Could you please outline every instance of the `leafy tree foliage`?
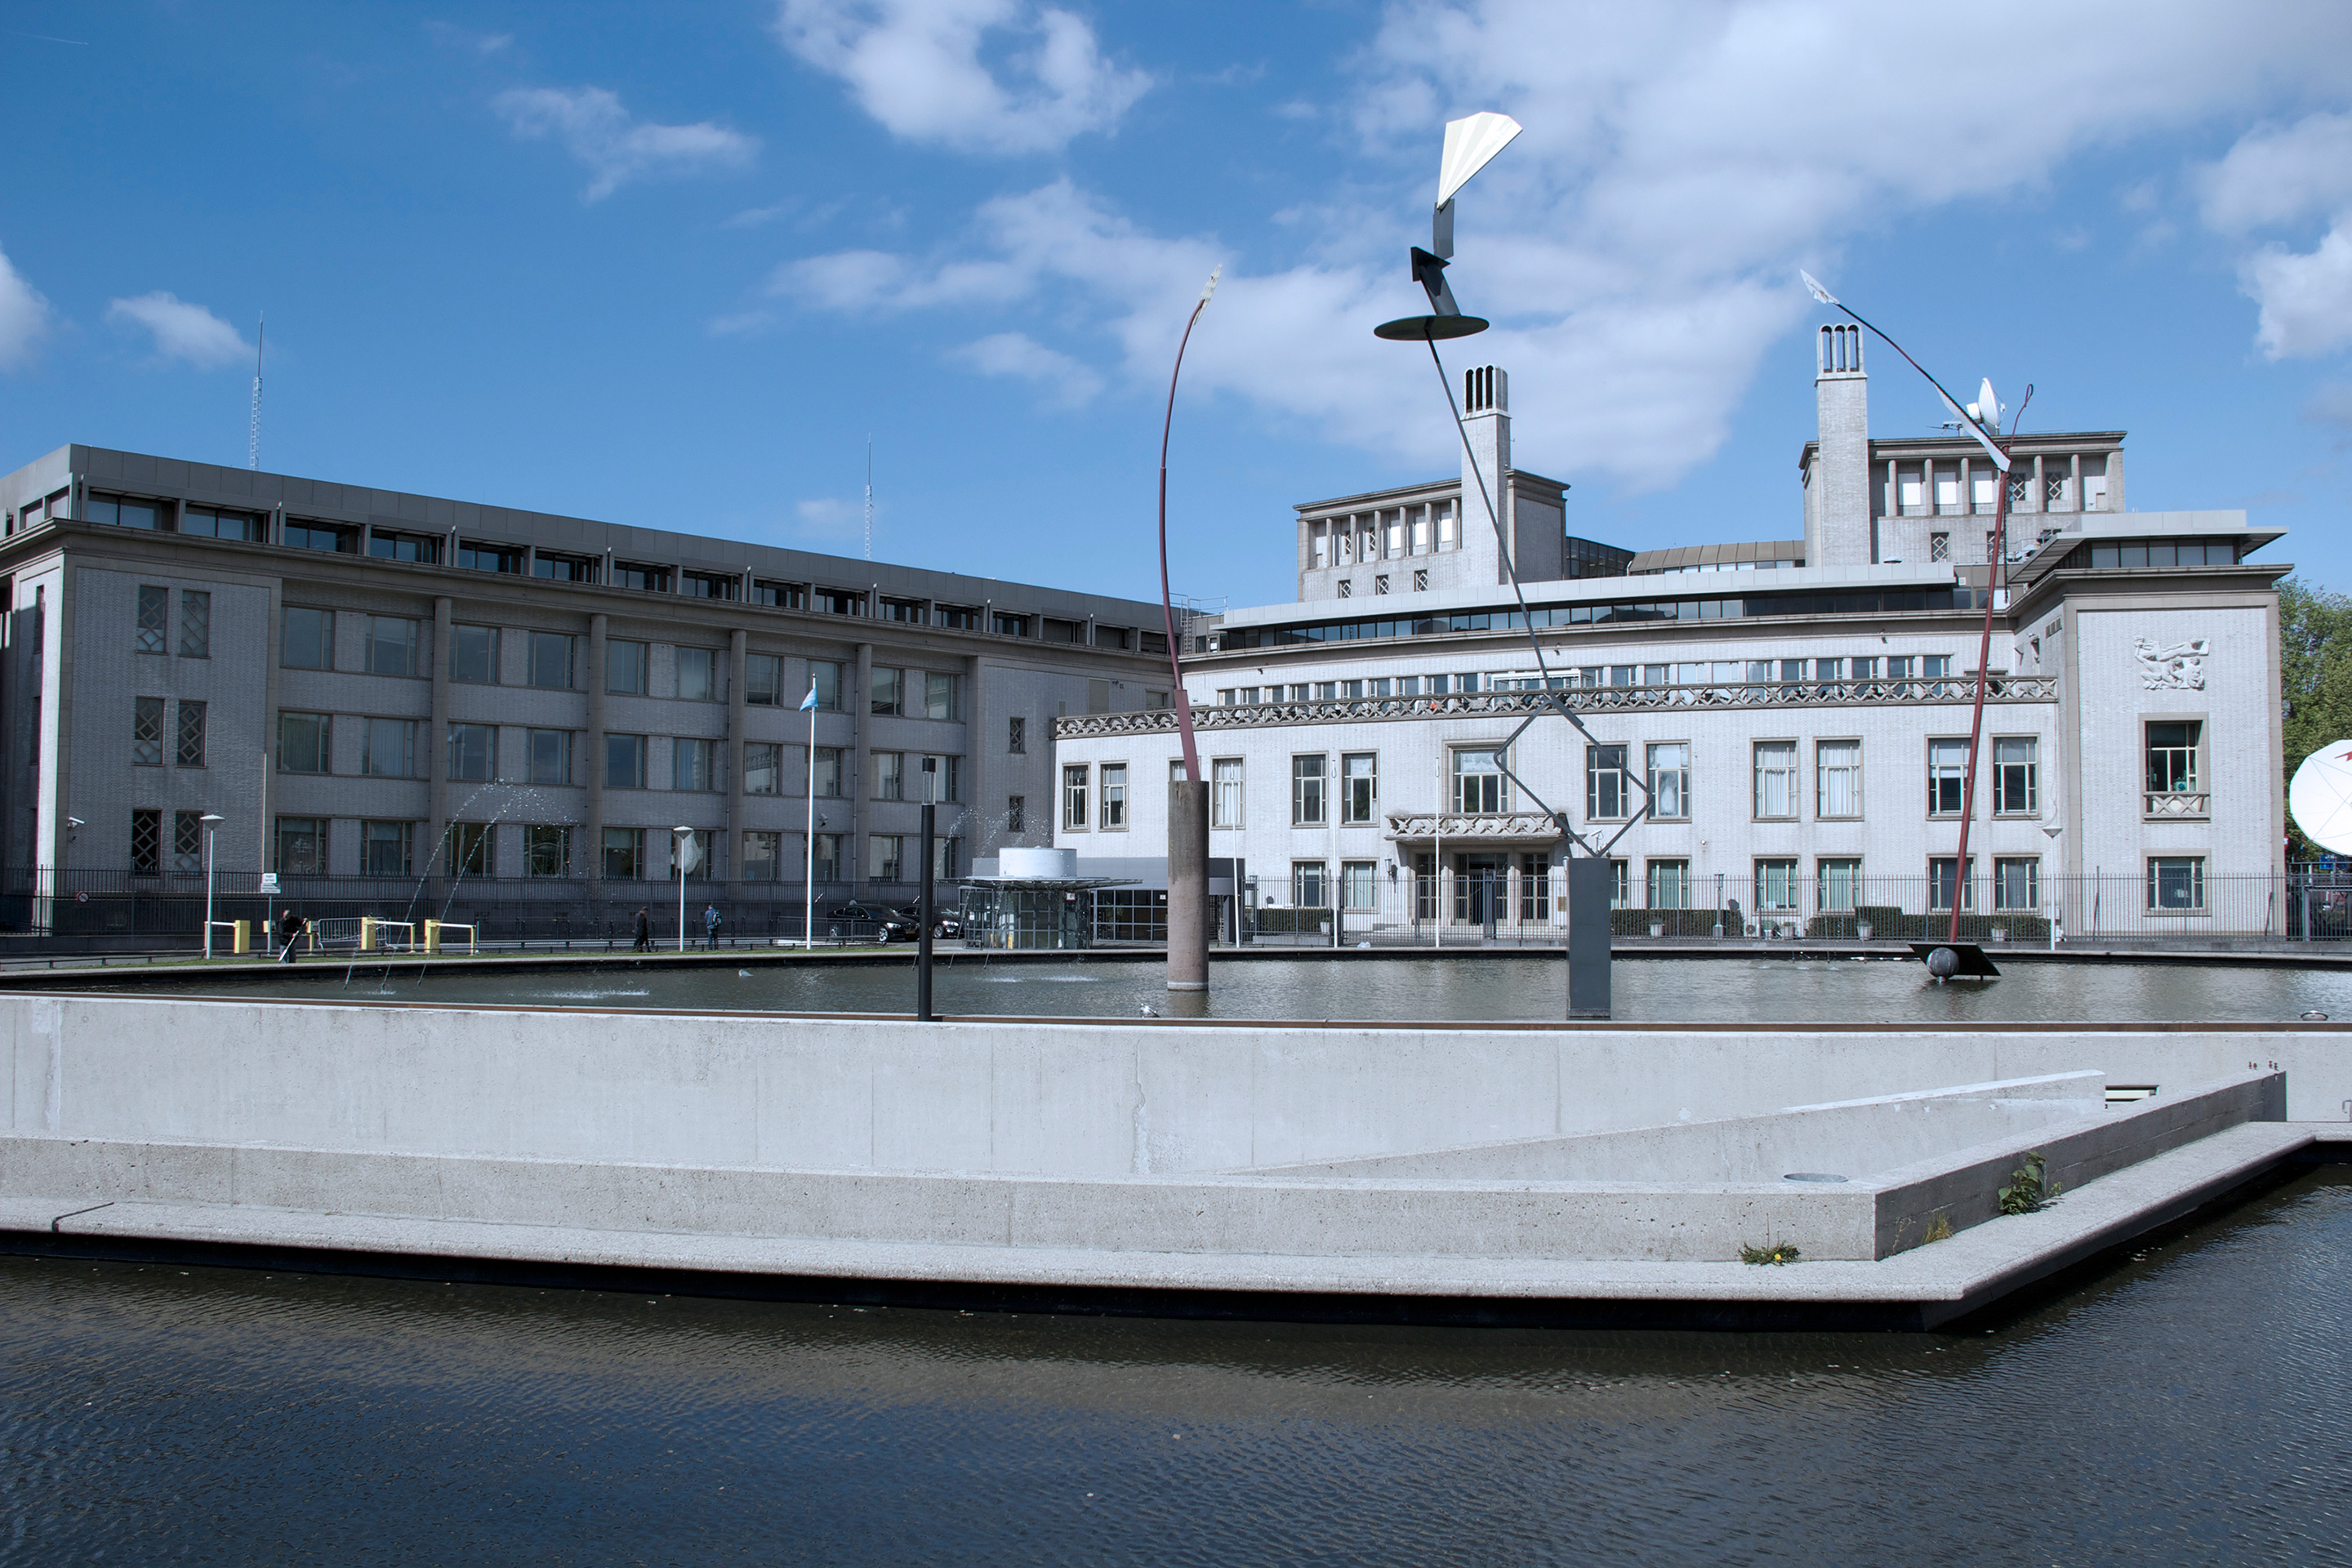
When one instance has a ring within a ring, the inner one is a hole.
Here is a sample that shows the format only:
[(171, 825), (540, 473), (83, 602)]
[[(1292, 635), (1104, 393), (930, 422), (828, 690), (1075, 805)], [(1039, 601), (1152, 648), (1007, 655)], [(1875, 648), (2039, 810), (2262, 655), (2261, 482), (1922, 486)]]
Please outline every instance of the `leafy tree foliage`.
[[(2352, 738), (2352, 596), (2331, 592), (2291, 575), (2279, 583), (2282, 688), (2285, 702), (2282, 788), (2306, 755), (2333, 742)], [(2306, 840), (2288, 818), (2288, 859), (2297, 861), (2323, 858), (2326, 853)]]

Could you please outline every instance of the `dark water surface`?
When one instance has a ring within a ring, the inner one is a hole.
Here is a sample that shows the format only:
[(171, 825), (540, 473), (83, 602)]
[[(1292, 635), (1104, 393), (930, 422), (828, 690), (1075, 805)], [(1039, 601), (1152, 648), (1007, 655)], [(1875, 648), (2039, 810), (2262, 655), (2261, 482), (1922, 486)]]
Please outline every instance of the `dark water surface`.
[[(1614, 1018), (1622, 1021), (1965, 1023), (2022, 1020), (2292, 1021), (2309, 1009), (2352, 1020), (2352, 971), (2165, 964), (2081, 963), (2011, 961), (1999, 981), (1931, 984), (1918, 963), (1843, 959), (1640, 959), (1613, 964)], [(759, 962), (686, 969), (599, 962), (560, 973), (500, 973), (446, 963), (425, 969), (315, 963), (241, 991), (303, 999), (388, 998), (434, 1005), (491, 1003), (700, 1009), (900, 1012), (913, 1008), (912, 958), (878, 965)], [(1372, 960), (1252, 959), (1214, 963), (1207, 1016), (1235, 1018), (1384, 1020), (1556, 1019), (1565, 1015), (1564, 967), (1559, 957), (1437, 958), (1384, 954)], [(1158, 959), (1076, 963), (965, 959), (938, 968), (934, 1006), (944, 1015), (1137, 1016), (1143, 1005), (1171, 1016), (1181, 1004), (1164, 990), (1164, 966)], [(150, 989), (154, 981), (127, 980), (121, 989)]]
[(0, 1562), (1230, 1563), (2344, 1563), (2352, 1524), (2352, 1173), (2314, 1173), (1995, 1331), (1961, 1336), (1351, 1330), (827, 1308), (8, 1258), (0, 1262)]

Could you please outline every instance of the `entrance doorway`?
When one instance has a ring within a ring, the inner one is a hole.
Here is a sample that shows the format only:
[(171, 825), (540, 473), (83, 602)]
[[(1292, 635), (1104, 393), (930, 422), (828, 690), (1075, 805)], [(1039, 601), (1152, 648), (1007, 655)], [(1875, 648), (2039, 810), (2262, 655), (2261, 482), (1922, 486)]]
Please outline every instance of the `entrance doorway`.
[(1497, 855), (1465, 855), (1458, 857), (1454, 892), (1454, 922), (1486, 927), (1506, 917), (1507, 857)]

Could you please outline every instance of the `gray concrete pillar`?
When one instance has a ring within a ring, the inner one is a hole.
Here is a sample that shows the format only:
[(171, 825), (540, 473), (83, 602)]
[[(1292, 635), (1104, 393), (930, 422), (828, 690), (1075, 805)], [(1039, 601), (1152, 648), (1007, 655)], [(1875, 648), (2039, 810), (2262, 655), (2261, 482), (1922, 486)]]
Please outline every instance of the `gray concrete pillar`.
[(1565, 865), (1570, 912), (1568, 1013), (1570, 1019), (1611, 1018), (1611, 912), (1612, 868), (1608, 859), (1587, 856), (1570, 858)]
[(1212, 908), (1208, 891), (1209, 784), (1204, 781), (1171, 781), (1169, 785), (1167, 990), (1173, 992), (1205, 992), (1208, 988), (1208, 954)]
[(726, 825), (729, 836), (726, 893), (731, 902), (742, 898), (743, 831), (745, 810), (744, 773), (747, 752), (745, 735), (747, 710), (748, 631), (739, 628), (730, 633), (728, 739), (728, 804)]
[(603, 838), (605, 818), (607, 699), (608, 616), (600, 612), (590, 616), (586, 666), (588, 729), (586, 843), (582, 851), (587, 860), (586, 877), (600, 882), (604, 876)]
[(429, 838), (424, 853), (434, 872), (444, 878), (454, 875), (456, 868), (449, 860), (449, 783), (447, 775), (447, 752), (450, 720), (450, 653), (452, 643), (453, 601), (446, 595), (434, 600), (434, 631), (427, 651), (431, 663), (430, 718), (425, 742), (428, 759)]
[(853, 897), (871, 894), (871, 867), (867, 866), (863, 831), (868, 818), (866, 805), (870, 785), (868, 751), (871, 730), (873, 644), (856, 644), (853, 691), (845, 694), (844, 705), (852, 724), (853, 742), (843, 792), (848, 806), (847, 864), (844, 879), (851, 884)]

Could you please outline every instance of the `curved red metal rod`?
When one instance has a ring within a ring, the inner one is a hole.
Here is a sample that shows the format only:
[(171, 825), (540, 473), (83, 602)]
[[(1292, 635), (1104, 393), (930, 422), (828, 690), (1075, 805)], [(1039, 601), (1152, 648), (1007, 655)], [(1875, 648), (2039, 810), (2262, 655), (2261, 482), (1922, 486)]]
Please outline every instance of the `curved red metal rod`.
[(1173, 620), (1167, 552), (1167, 462), (1172, 421), (1173, 403), (1182, 360), (1190, 334), (1213, 294), (1223, 268), (1214, 269), (1184, 329), (1171, 374), (1165, 416), (1159, 476), (1159, 552), (1162, 584), (1163, 625), (1171, 669), (1171, 699), (1178, 714), (1186, 781), (1202, 782), (1192, 713), (1181, 671), (1181, 650)]

